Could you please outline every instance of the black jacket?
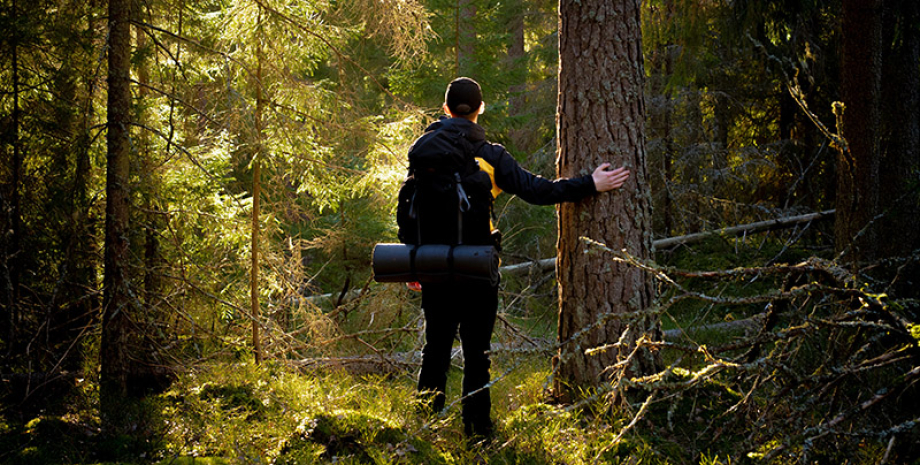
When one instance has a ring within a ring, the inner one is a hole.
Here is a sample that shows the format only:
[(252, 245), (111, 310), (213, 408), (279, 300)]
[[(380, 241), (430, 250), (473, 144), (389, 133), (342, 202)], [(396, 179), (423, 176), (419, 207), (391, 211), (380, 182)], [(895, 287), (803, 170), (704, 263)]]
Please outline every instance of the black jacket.
[(475, 156), (482, 159), (494, 168), (494, 183), (502, 190), (519, 197), (529, 203), (537, 205), (551, 205), (563, 202), (574, 202), (596, 193), (593, 178), (589, 175), (552, 181), (530, 172), (522, 167), (502, 145), (487, 142), (485, 138), (485, 130), (479, 125), (464, 118), (453, 118), (441, 117), (441, 119), (433, 123), (427, 128), (426, 132), (442, 128), (446, 130), (460, 132), (474, 145), (484, 142), (477, 152)]

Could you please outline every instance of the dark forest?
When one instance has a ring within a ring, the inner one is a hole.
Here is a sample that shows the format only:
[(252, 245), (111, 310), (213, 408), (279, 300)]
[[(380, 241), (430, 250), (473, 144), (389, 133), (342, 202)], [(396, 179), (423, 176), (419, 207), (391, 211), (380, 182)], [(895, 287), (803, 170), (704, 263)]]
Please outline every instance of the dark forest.
[[(920, 464), (920, 12), (916, 0), (157, 0), (0, 0), (0, 464), (263, 464), (342, 463), (353, 464)], [(602, 162), (630, 168), (631, 178), (615, 193), (557, 206), (534, 206), (507, 192), (495, 197), (492, 223), (503, 232), (498, 311), (490, 352), (494, 439), (469, 442), (461, 422), (463, 356), (456, 343), (444, 410), (425, 415), (418, 407), (416, 384), (425, 332), (420, 294), (401, 283), (376, 283), (371, 262), (375, 244), (397, 242), (397, 192), (407, 173), (409, 147), (444, 111), (445, 85), (460, 75), (480, 82), (485, 109), (477, 122), (525, 168), (547, 179), (585, 175)]]

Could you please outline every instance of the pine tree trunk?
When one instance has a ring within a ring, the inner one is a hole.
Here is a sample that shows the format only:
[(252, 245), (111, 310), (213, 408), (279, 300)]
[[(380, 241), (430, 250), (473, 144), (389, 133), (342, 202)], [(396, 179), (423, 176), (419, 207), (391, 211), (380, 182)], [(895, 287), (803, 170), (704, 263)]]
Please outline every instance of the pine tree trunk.
[[(557, 272), (560, 288), (559, 338), (563, 345), (556, 362), (555, 391), (562, 394), (575, 387), (596, 385), (604, 381), (606, 368), (621, 360), (632, 351), (635, 341), (644, 333), (658, 333), (658, 321), (644, 317), (629, 324), (623, 347), (588, 356), (585, 349), (618, 342), (628, 326), (625, 322), (613, 318), (571, 340), (578, 333), (590, 327), (606, 315), (638, 311), (650, 307), (655, 289), (650, 276), (635, 268), (612, 261), (608, 254), (584, 254), (585, 244), (578, 238), (585, 236), (642, 259), (651, 257), (651, 200), (645, 163), (645, 117), (639, 0), (563, 0), (560, 4), (560, 47), (559, 95), (557, 116), (558, 148), (557, 176), (568, 177), (589, 174), (599, 163), (610, 162), (615, 166), (626, 165), (633, 175), (620, 191), (596, 195), (581, 202), (559, 205), (559, 234)], [(652, 354), (644, 352), (630, 364), (629, 372), (635, 374), (652, 372), (657, 364)]]
[(258, 42), (257, 49), (256, 94), (256, 106), (254, 118), (255, 124), (256, 151), (253, 166), (253, 186), (252, 190), (253, 200), (251, 241), (251, 291), (252, 336), (254, 355), (256, 363), (262, 363), (262, 354), (259, 323), (260, 319), (259, 280), (259, 266), (260, 226), (259, 219), (260, 215), (261, 177), (261, 163), (264, 147), (262, 143), (263, 111), (265, 102), (263, 97), (262, 64), (262, 11), (260, 6), (258, 24), (259, 33), (256, 38)]
[(842, 135), (848, 141), (848, 149), (840, 150), (837, 157), (837, 179), (835, 237), (835, 246), (838, 253), (846, 251), (844, 260), (855, 262), (871, 261), (876, 258), (877, 241), (876, 226), (865, 228), (878, 212), (879, 200), (879, 163), (881, 72), (881, 0), (844, 0), (842, 23), (843, 46), (842, 73), (842, 94), (844, 106)]
[(100, 398), (104, 425), (116, 428), (120, 418), (118, 410), (127, 394), (130, 360), (131, 338), (130, 315), (132, 311), (129, 292), (129, 167), (130, 147), (129, 136), (130, 114), (130, 70), (131, 38), (130, 34), (131, 0), (109, 0), (107, 161), (103, 310), (101, 350), (101, 387)]
[(883, 120), (884, 127), (880, 166), (880, 210), (890, 212), (880, 225), (880, 252), (884, 257), (909, 255), (920, 246), (920, 195), (916, 188), (916, 181), (920, 175), (920, 65), (920, 33), (917, 26), (920, 15), (920, 4), (915, 0), (887, 0), (883, 24), (887, 25), (884, 40), (885, 47), (882, 93), (884, 114)]
[[(18, 338), (17, 329), (21, 316), (18, 302), (21, 248), (22, 243), (21, 187), (24, 156), (20, 134), (21, 125), (19, 44), (14, 37), (11, 46), (11, 72), (13, 103), (10, 128), (13, 152), (8, 205), (2, 205), (3, 209), (8, 209), (6, 215), (8, 220), (6, 226), (7, 230), (3, 231), (4, 257), (3, 280), (2, 284), (3, 294), (2, 304), (6, 313), (3, 317), (5, 329), (3, 336), (6, 340), (8, 356), (12, 352)], [(12, 17), (18, 20), (17, 1), (13, 0), (11, 7)]]

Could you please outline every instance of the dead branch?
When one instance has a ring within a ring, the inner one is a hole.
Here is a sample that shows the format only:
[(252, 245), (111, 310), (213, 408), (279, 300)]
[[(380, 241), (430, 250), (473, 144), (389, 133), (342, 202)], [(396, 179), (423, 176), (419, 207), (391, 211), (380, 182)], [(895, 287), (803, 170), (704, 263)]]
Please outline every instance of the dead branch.
[[(660, 239), (653, 241), (654, 249), (665, 249), (671, 247), (699, 242), (712, 237), (731, 237), (789, 228), (800, 224), (832, 218), (836, 210), (827, 210), (822, 212), (800, 215), (752, 223), (686, 235)], [(500, 271), (504, 274), (516, 274), (529, 271), (546, 272), (554, 269), (556, 257), (552, 257), (535, 261), (501, 267)]]
[(662, 239), (654, 241), (654, 245), (656, 249), (662, 249), (679, 245), (684, 245), (701, 241), (713, 237), (739, 236), (743, 235), (788, 228), (800, 224), (831, 218), (834, 214), (835, 210), (827, 210), (822, 212), (775, 219), (703, 232), (670, 238)]

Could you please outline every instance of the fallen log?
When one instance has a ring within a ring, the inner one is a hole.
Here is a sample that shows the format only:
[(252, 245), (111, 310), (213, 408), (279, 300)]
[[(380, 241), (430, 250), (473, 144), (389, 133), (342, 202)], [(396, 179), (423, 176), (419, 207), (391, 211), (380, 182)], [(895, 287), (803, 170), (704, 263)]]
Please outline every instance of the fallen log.
[[(831, 209), (821, 212), (763, 221), (686, 235), (659, 239), (652, 242), (655, 249), (664, 249), (679, 245), (684, 245), (699, 242), (712, 237), (737, 236), (788, 228), (801, 224), (834, 217), (835, 210)], [(547, 272), (554, 268), (556, 257), (500, 267), (500, 271), (504, 274), (514, 274), (534, 270), (540, 272)]]
[(701, 241), (711, 237), (736, 236), (788, 228), (799, 224), (806, 223), (833, 217), (835, 210), (832, 209), (821, 212), (763, 221), (753, 223), (697, 233), (682, 236), (660, 239), (653, 242), (656, 249), (662, 249), (678, 245), (682, 245)]

